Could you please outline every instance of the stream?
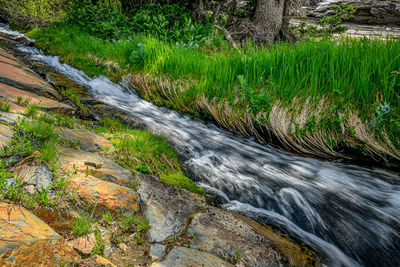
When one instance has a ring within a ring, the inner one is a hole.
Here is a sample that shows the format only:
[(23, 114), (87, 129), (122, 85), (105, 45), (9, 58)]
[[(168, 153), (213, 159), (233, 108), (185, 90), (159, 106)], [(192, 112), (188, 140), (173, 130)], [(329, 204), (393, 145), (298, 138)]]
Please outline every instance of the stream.
[[(33, 63), (38, 63), (48, 66), (56, 72), (87, 88), (92, 96), (99, 101), (127, 112), (144, 123), (151, 132), (166, 137), (185, 158), (184, 166), (193, 174), (191, 178), (200, 186), (222, 201), (222, 208), (239, 213), (260, 222), (264, 222), (299, 242), (303, 242), (313, 248), (327, 266), (400, 266), (400, 176), (383, 170), (305, 157), (292, 154), (235, 134), (204, 122), (152, 104), (142, 99), (125, 83), (115, 84), (105, 77), (90, 78), (84, 73), (66, 64), (60, 63), (58, 57), (45, 55), (36, 48), (19, 45), (15, 48)], [(12, 38), (22, 36), (18, 32), (10, 31), (6, 25), (0, 23), (0, 32), (7, 34)]]

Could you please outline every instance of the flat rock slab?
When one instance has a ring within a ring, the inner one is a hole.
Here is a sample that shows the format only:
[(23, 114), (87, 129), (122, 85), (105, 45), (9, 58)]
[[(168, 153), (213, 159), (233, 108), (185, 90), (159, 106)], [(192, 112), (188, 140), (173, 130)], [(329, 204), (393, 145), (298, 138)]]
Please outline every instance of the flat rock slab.
[(95, 152), (99, 150), (113, 150), (113, 146), (112, 143), (103, 137), (90, 131), (83, 129), (78, 129), (60, 128), (60, 138), (66, 140), (70, 142), (77, 143), (79, 144), (79, 149), (86, 152)]
[(227, 255), (233, 258), (238, 252), (247, 264), (255, 263), (259, 266), (279, 266), (287, 262), (286, 256), (280, 251), (276, 249), (276, 244), (265, 237), (257, 233), (247, 224), (233, 216), (230, 212), (220, 209), (208, 206), (206, 213), (199, 213), (195, 215), (189, 228), (188, 233), (195, 237), (191, 240), (191, 247), (211, 253), (217, 256)]
[(177, 189), (164, 184), (159, 181), (158, 178), (152, 176), (138, 175), (138, 188), (137, 192), (144, 216), (148, 219), (151, 226), (149, 233), (149, 242), (162, 242), (169, 237), (177, 234), (182, 229), (192, 213), (196, 211), (201, 203), (204, 201), (203, 197), (189, 192), (183, 189)]
[(20, 97), (24, 100), (28, 99), (31, 104), (35, 104), (45, 109), (59, 111), (65, 113), (73, 113), (75, 109), (71, 106), (36, 94), (22, 90), (17, 88), (0, 82), (0, 96), (5, 99), (13, 102), (17, 102)]
[(95, 207), (97, 212), (111, 211), (131, 214), (135, 213), (139, 208), (136, 193), (132, 189), (109, 182), (101, 180), (89, 175), (79, 174), (72, 177), (68, 186), (73, 189), (75, 189), (80, 198), (92, 206)]
[[(20, 119), (24, 118), (24, 116), (20, 114), (9, 112), (0, 111), (0, 122), (4, 122), (8, 124), (13, 124)], [(22, 109), (22, 113), (24, 110), (25, 109)]]
[(67, 242), (73, 248), (80, 253), (84, 255), (87, 255), (91, 253), (95, 247), (96, 245), (96, 239), (94, 233), (90, 233), (92, 234), (85, 235), (77, 238)]
[(126, 185), (134, 182), (134, 178), (131, 172), (108, 158), (95, 153), (87, 152), (71, 149), (65, 149), (60, 152), (59, 158), (59, 162), (64, 170), (69, 171), (80, 173), (84, 173), (86, 174), (89, 170), (89, 174), (101, 179), (116, 183), (122, 185)]
[(21, 89), (36, 93), (38, 95), (51, 98), (58, 100), (62, 98), (60, 94), (49, 84), (41, 78), (41, 77), (31, 70), (22, 65), (16, 58), (4, 50), (0, 48), (1, 51), (0, 56), (0, 82)]
[(0, 123), (0, 148), (4, 147), (10, 140), (13, 136), (13, 131), (9, 126)]
[(15, 175), (15, 177), (22, 179), (22, 183), (29, 185), (34, 185), (38, 191), (49, 188), (54, 180), (54, 176), (51, 170), (47, 165), (43, 164), (38, 165), (32, 164), (25, 164), (13, 167), (11, 170)]
[(68, 245), (65, 240), (46, 224), (34, 215), (22, 207), (13, 204), (5, 203), (0, 203), (0, 266), (57, 266), (64, 261), (76, 261), (81, 257)]
[(185, 267), (192, 266), (213, 267), (232, 267), (235, 265), (230, 264), (215, 256), (209, 253), (200, 251), (194, 249), (182, 247), (174, 247), (169, 253), (167, 257), (162, 261), (157, 263), (153, 263), (150, 267)]

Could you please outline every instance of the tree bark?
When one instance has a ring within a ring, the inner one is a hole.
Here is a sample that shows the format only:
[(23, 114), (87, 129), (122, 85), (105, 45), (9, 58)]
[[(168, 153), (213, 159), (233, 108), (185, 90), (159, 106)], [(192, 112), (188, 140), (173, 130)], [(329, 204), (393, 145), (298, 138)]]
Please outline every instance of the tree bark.
[(285, 5), (285, 1), (290, 1), (288, 0), (257, 0), (257, 3), (253, 19), (254, 27), (252, 30), (252, 37), (255, 42), (263, 44), (267, 44), (273, 42), (281, 29), (283, 21), (283, 14)]

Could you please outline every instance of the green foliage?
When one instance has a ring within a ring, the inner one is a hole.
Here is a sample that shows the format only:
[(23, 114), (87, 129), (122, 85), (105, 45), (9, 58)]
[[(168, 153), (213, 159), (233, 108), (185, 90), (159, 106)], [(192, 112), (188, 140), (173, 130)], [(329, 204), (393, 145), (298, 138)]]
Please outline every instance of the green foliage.
[(138, 231), (143, 233), (146, 234), (151, 228), (151, 226), (148, 219), (144, 219), (140, 221), (137, 227), (137, 229)]
[(49, 26), (52, 22), (60, 21), (64, 19), (66, 15), (67, 4), (68, 0), (2, 0), (0, 3), (0, 16), (7, 20), (12, 26), (17, 27), (23, 29), (30, 29), (38, 26), (43, 27)]
[(8, 103), (4, 101), (1, 101), (0, 99), (0, 111), (9, 112), (11, 108), (11, 107), (10, 103)]
[[(316, 21), (316, 25), (306, 23), (302, 22), (296, 26), (292, 26), (292, 29), (301, 37), (319, 37), (323, 36), (327, 37), (331, 36), (336, 33), (342, 33), (347, 31), (347, 27), (342, 25), (343, 21), (346, 21), (352, 18), (355, 12), (355, 8), (354, 5), (348, 4), (343, 4), (341, 3), (336, 6), (332, 8), (334, 15), (326, 16)], [(317, 25), (321, 27), (317, 27)]]
[(92, 225), (94, 221), (93, 220), (92, 215), (91, 215), (84, 213), (79, 217), (77, 218), (72, 226), (72, 230), (74, 235), (78, 237), (93, 232)]
[(173, 187), (178, 188), (182, 188), (187, 189), (187, 190), (192, 192), (201, 194), (205, 193), (204, 189), (201, 188), (195, 185), (195, 183), (190, 179), (181, 173), (172, 173), (174, 174), (160, 176), (160, 181)]

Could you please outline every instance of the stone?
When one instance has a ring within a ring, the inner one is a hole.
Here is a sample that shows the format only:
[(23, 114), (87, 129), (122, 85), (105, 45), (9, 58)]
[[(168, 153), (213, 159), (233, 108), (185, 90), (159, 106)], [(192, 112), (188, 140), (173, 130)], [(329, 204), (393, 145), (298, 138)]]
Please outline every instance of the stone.
[(95, 255), (95, 262), (98, 264), (100, 264), (104, 266), (117, 267), (113, 264), (108, 260), (98, 255)]
[(12, 168), (11, 170), (15, 175), (17, 177), (22, 179), (22, 183), (29, 185), (34, 185), (36, 189), (40, 192), (45, 189), (49, 188), (54, 180), (54, 176), (51, 170), (47, 165), (43, 164), (38, 165), (27, 163), (28, 164), (19, 165)]
[(125, 243), (120, 243), (118, 247), (123, 251), (125, 251), (123, 252), (127, 251), (128, 247)]
[(0, 123), (0, 148), (1, 148), (7, 145), (8, 141), (9, 142), (13, 136), (13, 130), (8, 126), (4, 124)]
[(132, 214), (139, 210), (137, 198), (135, 191), (129, 188), (98, 179), (92, 176), (81, 173), (72, 177), (68, 186), (70, 188), (76, 190), (77, 194), (83, 201), (96, 208), (96, 212), (101, 213), (106, 211), (110, 211), (127, 214)]
[(112, 243), (111, 242), (112, 234), (109, 230), (105, 228), (100, 226), (98, 229), (100, 233), (102, 239), (104, 243), (104, 247), (103, 254), (106, 258), (107, 257), (112, 253), (113, 249)]
[[(20, 114), (9, 112), (0, 111), (0, 122), (3, 122), (7, 124), (13, 124), (20, 119), (24, 118), (24, 116)], [(13, 110), (16, 112), (24, 112), (25, 109), (23, 107), (16, 105), (14, 105), (22, 108), (19, 110)]]
[(165, 254), (165, 246), (157, 243), (152, 245), (151, 244), (150, 250), (150, 254), (152, 261), (157, 261), (161, 259)]
[(174, 247), (163, 261), (151, 264), (151, 267), (184, 267), (191, 266), (214, 267), (230, 267), (235, 265), (230, 264), (215, 256), (209, 253), (200, 251), (194, 249), (182, 247)]
[(109, 151), (114, 149), (112, 143), (103, 137), (90, 131), (83, 129), (71, 129), (61, 127), (63, 128), (59, 128), (60, 132), (60, 139), (63, 139), (73, 143), (79, 143), (79, 149), (86, 152), (95, 152), (101, 150), (107, 150)]
[(41, 219), (46, 223), (53, 229), (59, 233), (64, 233), (69, 234), (72, 226), (75, 220), (76, 215), (75, 217), (73, 213), (74, 212), (69, 211), (57, 210), (48, 207), (38, 206), (33, 211), (35, 215)]
[(82, 266), (99, 267), (116, 267), (116, 265), (115, 265), (109, 261), (109, 260), (98, 255), (94, 255), (81, 261), (79, 263), (77, 266)]
[(87, 152), (71, 149), (62, 149), (59, 155), (59, 162), (63, 170), (68, 171), (77, 172), (86, 174), (88, 170), (92, 176), (93, 175), (104, 180), (117, 183), (122, 185), (126, 185), (134, 182), (134, 178), (131, 172), (108, 158), (95, 153)]
[(209, 206), (207, 206), (204, 212), (198, 213), (194, 216), (190, 225), (187, 231), (193, 238), (190, 242), (190, 247), (208, 252), (217, 256), (223, 255), (234, 258), (237, 253), (241, 254), (241, 259), (245, 264), (261, 266), (279, 266), (291, 264), (292, 265), (301, 266), (313, 261), (311, 252), (305, 253), (306, 249), (300, 247), (281, 235), (272, 231), (272, 230), (262, 226), (256, 222), (232, 212)]
[(148, 236), (150, 242), (161, 242), (169, 237), (177, 234), (183, 227), (193, 211), (196, 211), (199, 205), (204, 201), (203, 197), (183, 189), (177, 189), (169, 186), (162, 183), (155, 177), (143, 175), (138, 175), (138, 188), (137, 192), (144, 216), (148, 219), (151, 226)]
[(66, 260), (74, 262), (80, 259), (79, 255), (67, 244), (66, 240), (59, 235), (46, 224), (26, 209), (20, 206), (8, 203), (0, 203), (0, 266), (58, 266)]
[(4, 50), (0, 48), (1, 52), (0, 63), (0, 83), (14, 87), (31, 92), (33, 92), (38, 95), (57, 100), (61, 100), (62, 98), (60, 94), (49, 84), (45, 81), (38, 75), (36, 73), (20, 64), (16, 58)]
[(96, 245), (96, 240), (95, 235), (94, 233), (90, 233), (92, 234), (85, 235), (67, 242), (69, 243), (68, 244), (74, 249), (78, 252), (84, 255), (87, 255), (91, 253), (95, 247)]
[(35, 104), (42, 108), (47, 110), (61, 112), (61, 113), (70, 114), (74, 113), (75, 109), (71, 106), (39, 95), (26, 91), (17, 88), (3, 83), (2, 84), (0, 78), (0, 96), (8, 101), (17, 102), (20, 97), (24, 100), (29, 99), (31, 104)]

